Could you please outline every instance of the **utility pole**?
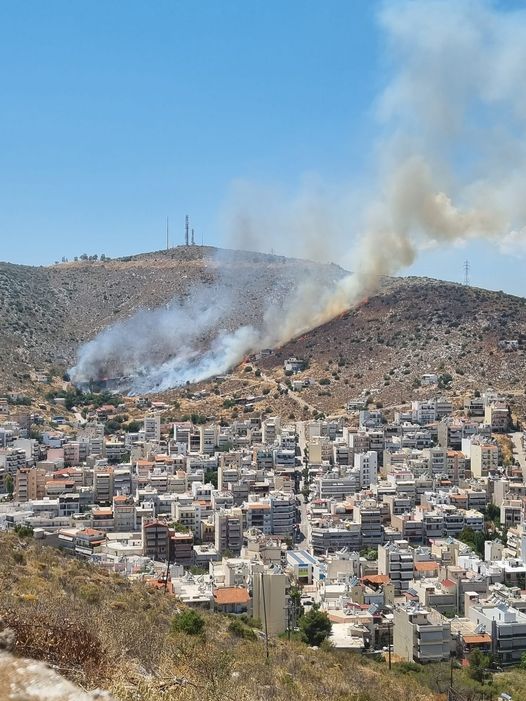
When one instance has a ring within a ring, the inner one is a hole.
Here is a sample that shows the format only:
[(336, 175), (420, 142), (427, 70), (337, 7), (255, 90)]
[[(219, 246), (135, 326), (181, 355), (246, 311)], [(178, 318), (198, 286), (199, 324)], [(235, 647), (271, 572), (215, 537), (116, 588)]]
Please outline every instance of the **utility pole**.
[(391, 642), (392, 634), (391, 636), (392, 621), (389, 621), (388, 624), (388, 667), (390, 671), (392, 667), (391, 648)]

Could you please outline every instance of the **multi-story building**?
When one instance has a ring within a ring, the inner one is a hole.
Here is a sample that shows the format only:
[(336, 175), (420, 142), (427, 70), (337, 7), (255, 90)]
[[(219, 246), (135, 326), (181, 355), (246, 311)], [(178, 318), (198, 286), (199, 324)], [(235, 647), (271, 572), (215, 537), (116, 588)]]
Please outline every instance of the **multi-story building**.
[(125, 495), (121, 495), (113, 497), (113, 512), (114, 530), (117, 532), (131, 532), (135, 531), (137, 526), (136, 515), (136, 509), (134, 501), (132, 497)]
[(495, 402), (485, 406), (484, 420), (485, 424), (490, 426), (492, 432), (505, 432), (508, 430), (510, 423), (510, 412), (508, 406), (503, 402)]
[(170, 542), (171, 546), (171, 555), (170, 560), (175, 563), (180, 565), (187, 566), (194, 564), (194, 538), (192, 532), (184, 533), (177, 533), (171, 534)]
[(269, 500), (257, 500), (259, 501), (249, 502), (242, 507), (245, 514), (247, 529), (255, 528), (268, 535), (272, 533), (272, 508)]
[(381, 507), (373, 500), (365, 500), (354, 505), (353, 520), (360, 526), (362, 547), (373, 547), (384, 542), (384, 531), (382, 513)]
[(200, 426), (200, 443), (199, 452), (205, 455), (212, 455), (215, 453), (218, 443), (218, 428), (215, 424), (211, 426)]
[(112, 468), (106, 467), (101, 467), (99, 468), (95, 468), (93, 476), (93, 483), (96, 503), (111, 503), (114, 494), (113, 479), (113, 472)]
[(372, 485), (376, 484), (378, 480), (378, 453), (373, 450), (367, 452), (354, 455), (354, 467), (359, 471), (360, 489), (367, 489)]
[(21, 468), (16, 472), (15, 481), (14, 497), (15, 501), (22, 502), (43, 499), (46, 492), (47, 471), (43, 468)]
[(348, 521), (341, 525), (319, 525), (311, 527), (311, 541), (312, 549), (315, 555), (324, 555), (328, 553), (333, 553), (346, 548), (352, 551), (359, 551), (362, 543), (360, 524), (354, 523)]
[(153, 560), (166, 561), (170, 553), (170, 535), (169, 528), (167, 524), (156, 519), (150, 520), (143, 520), (142, 527), (142, 533), (143, 555)]
[(526, 614), (503, 602), (496, 604), (492, 602), (487, 604), (481, 603), (475, 603), (467, 609), (466, 614), (476, 626), (483, 627), (485, 631), (491, 635), (491, 652), (499, 665), (506, 666), (519, 663), (526, 650)]
[(161, 432), (160, 413), (155, 413), (145, 416), (144, 421), (143, 427), (144, 433), (144, 437), (145, 441), (155, 443), (159, 443), (161, 436)]
[(408, 590), (413, 577), (414, 563), (414, 551), (406, 540), (400, 540), (378, 546), (378, 574), (389, 576), (393, 584), (396, 596)]
[(514, 527), (521, 523), (524, 517), (525, 511), (526, 500), (518, 499), (504, 499), (500, 507), (500, 523), (507, 528)]
[(438, 662), (448, 660), (450, 656), (452, 642), (451, 635), (451, 624), (445, 617), (432, 609), (428, 610), (417, 604), (412, 603), (404, 606), (400, 606), (395, 609), (394, 616), (393, 646), (394, 654), (404, 660), (423, 663), (430, 662)]
[(215, 535), (215, 547), (218, 552), (230, 551), (235, 554), (239, 554), (242, 546), (243, 520), (243, 514), (241, 508), (235, 508), (231, 509), (222, 509), (214, 514)]
[(296, 519), (296, 497), (292, 494), (288, 494), (277, 492), (270, 493), (272, 528), (272, 534), (283, 536), (290, 536), (293, 532)]
[[(490, 471), (497, 470), (499, 463), (499, 449), (497, 443), (488, 443), (484, 442), (480, 443), (469, 441), (469, 445), (470, 467), (472, 476), (478, 478), (487, 477)], [(463, 453), (465, 443), (463, 441)]]

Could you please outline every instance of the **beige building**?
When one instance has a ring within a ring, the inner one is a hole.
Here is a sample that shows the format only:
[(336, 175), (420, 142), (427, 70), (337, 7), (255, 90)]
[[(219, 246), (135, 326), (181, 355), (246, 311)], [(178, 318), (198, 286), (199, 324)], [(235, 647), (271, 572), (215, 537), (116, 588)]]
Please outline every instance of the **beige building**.
[(510, 421), (510, 415), (509, 410), (506, 404), (502, 402), (495, 402), (485, 407), (484, 419), (484, 423), (491, 427), (492, 432), (505, 432), (508, 430)]
[(452, 647), (451, 628), (450, 621), (433, 609), (428, 610), (417, 604), (409, 604), (398, 608), (394, 612), (393, 650), (395, 655), (404, 660), (423, 663), (444, 661), (449, 659)]
[(30, 500), (39, 500), (44, 498), (46, 491), (47, 471), (43, 468), (20, 468), (16, 474), (15, 481), (14, 500), (20, 502), (26, 502)]
[(499, 447), (495, 444), (482, 443), (484, 444), (471, 443), (470, 455), (471, 461), (471, 470), (472, 476), (478, 478), (487, 476), (490, 470), (494, 470), (498, 467), (499, 461)]
[(253, 599), (253, 617), (261, 621), (263, 631), (267, 632), (269, 636), (279, 635), (287, 629), (288, 615), (288, 576), (282, 572), (277, 573), (263, 565), (255, 564), (252, 571), (253, 583), (252, 591)]

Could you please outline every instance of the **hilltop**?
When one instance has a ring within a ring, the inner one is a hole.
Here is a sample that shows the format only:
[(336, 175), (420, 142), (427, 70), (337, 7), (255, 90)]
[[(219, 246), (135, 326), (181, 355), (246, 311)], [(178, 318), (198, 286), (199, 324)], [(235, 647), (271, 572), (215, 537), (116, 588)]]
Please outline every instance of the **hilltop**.
[[(438, 390), (420, 386), (423, 373), (436, 373), (446, 380), (440, 390), (453, 395), (490, 386), (512, 397), (520, 408), (524, 395), (524, 344), (526, 337), (526, 300), (502, 293), (424, 278), (395, 278), (383, 280), (378, 292), (356, 308), (290, 342), (267, 357), (237, 369), (220, 385), (213, 381), (169, 393), (186, 411), (218, 416), (225, 413), (223, 403), (250, 395), (266, 396), (265, 402), (254, 405), (256, 409), (296, 415), (315, 410), (327, 414), (341, 414), (349, 400), (362, 396), (391, 407)], [(314, 275), (330, 283), (346, 274), (341, 267), (265, 254), (182, 246), (171, 250), (111, 260), (72, 262), (45, 268), (0, 264), (1, 317), (0, 352), (3, 361), (0, 374), (4, 390), (28, 386), (31, 370), (44, 369), (60, 376), (73, 361), (78, 346), (104, 328), (142, 308), (155, 308), (175, 298), (183, 299), (221, 279), (225, 290), (236, 288), (244, 292), (225, 323), (231, 327), (260, 319), (265, 306), (261, 300), (281, 301), (297, 282)], [(308, 368), (296, 377), (313, 381), (302, 392), (284, 394), (283, 360), (294, 355), (307, 360)], [(500, 342), (508, 338), (520, 341), (519, 348), (508, 352)], [(207, 398), (190, 399), (198, 390), (208, 394)]]
[(210, 247), (181, 246), (172, 249), (111, 260), (82, 260), (45, 267), (32, 267), (0, 262), (0, 378), (14, 387), (24, 385), (31, 370), (56, 368), (60, 373), (73, 363), (78, 347), (109, 325), (126, 318), (138, 310), (158, 307), (174, 299), (183, 299), (191, 295), (198, 286), (210, 286), (220, 277), (225, 290), (243, 284), (243, 300), (234, 311), (229, 323), (233, 326), (257, 320), (262, 315), (261, 298), (283, 299), (290, 288), (306, 275), (315, 275), (331, 281), (343, 275), (345, 271), (337, 266), (259, 253), (220, 250)]

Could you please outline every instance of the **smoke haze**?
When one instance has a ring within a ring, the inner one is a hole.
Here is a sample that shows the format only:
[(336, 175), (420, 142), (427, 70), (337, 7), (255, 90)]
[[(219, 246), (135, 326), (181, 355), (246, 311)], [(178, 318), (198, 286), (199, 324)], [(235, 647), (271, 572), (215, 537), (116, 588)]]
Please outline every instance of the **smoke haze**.
[(228, 295), (222, 278), (211, 296), (209, 288), (198, 293), (191, 303), (174, 302), (166, 309), (141, 313), (107, 330), (80, 349), (77, 366), (71, 372), (75, 381), (99, 376), (102, 368), (116, 374), (137, 376), (136, 391), (158, 390), (220, 374), (239, 362), (246, 353), (282, 343), (333, 318), (375, 290), (382, 276), (392, 275), (412, 264), (423, 249), (431, 256), (433, 248), (466, 243), (473, 239), (484, 239), (503, 252), (514, 255), (526, 251), (526, 120), (526, 13), (522, 10), (500, 11), (484, 0), (409, 0), (383, 3), (378, 19), (385, 38), (389, 75), (375, 106), (379, 138), (370, 148), (375, 157), (366, 184), (352, 182), (329, 188), (314, 177), (306, 178), (292, 197), (278, 189), (242, 181), (235, 182), (224, 215), (226, 232), (232, 246), (244, 249), (269, 250), (273, 245), (277, 251), (314, 260), (338, 260), (354, 272), (332, 283), (311, 277), (294, 286), (284, 303), (261, 302), (265, 307), (259, 323), (230, 329), (222, 324), (243, 295), (243, 280)]

